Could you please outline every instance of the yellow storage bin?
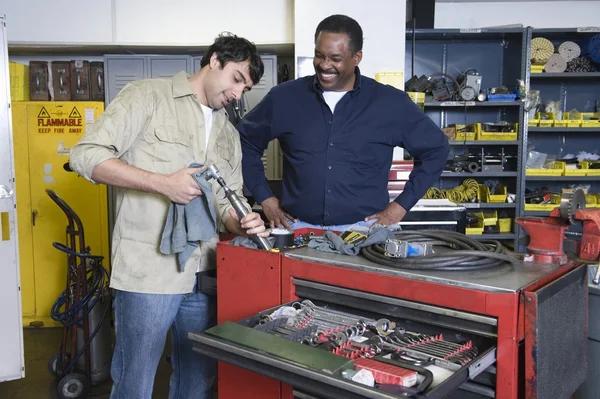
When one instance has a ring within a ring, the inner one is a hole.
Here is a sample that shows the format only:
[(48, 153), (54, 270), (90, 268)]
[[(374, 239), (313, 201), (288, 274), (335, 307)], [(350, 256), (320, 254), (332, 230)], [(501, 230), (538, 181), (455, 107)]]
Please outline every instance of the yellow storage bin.
[(512, 218), (499, 218), (498, 221), (498, 226), (500, 233), (510, 233), (512, 230)]
[(419, 92), (406, 92), (413, 102), (417, 104), (423, 111), (424, 109), (425, 97), (425, 93)]
[(551, 203), (552, 204), (525, 204), (524, 209), (525, 211), (529, 211), (548, 212), (554, 210), (557, 206), (558, 208), (559, 204), (555, 204)]
[(476, 140), (504, 141), (512, 141), (517, 140), (518, 134), (518, 123), (513, 124), (511, 127), (512, 132), (491, 132), (485, 131), (485, 125), (481, 123), (476, 123)]
[(576, 113), (571, 113), (573, 119), (577, 119), (581, 121), (581, 127), (585, 127), (596, 128), (600, 127), (600, 112), (586, 112), (580, 113), (574, 112)]
[(575, 164), (571, 164), (569, 165), (564, 162), (560, 161), (556, 161), (555, 163), (554, 161), (554, 168), (562, 170), (561, 176), (586, 176), (586, 170), (582, 168), (577, 168), (581, 166), (582, 165)]
[(471, 140), (476, 140), (476, 124), (465, 125), (463, 124), (451, 124), (447, 126), (453, 128), (454, 128), (456, 132), (456, 136), (455, 136), (454, 140), (458, 141)]
[(489, 203), (502, 203), (506, 202), (507, 196), (507, 188), (504, 186), (500, 186), (500, 190), (496, 190), (495, 194), (491, 194), (488, 186), (483, 185), (479, 185), (478, 190), (478, 198), (480, 202)]
[(487, 212), (483, 212), (483, 222), (484, 226), (496, 226), (498, 222), (498, 220), (497, 211), (485, 211)]
[(478, 221), (475, 227), (466, 227), (465, 234), (470, 235), (479, 235), (483, 234), (484, 228), (484, 216), (482, 212), (476, 212), (472, 214), (477, 217)]
[(553, 125), (553, 127), (558, 127), (563, 128), (568, 127), (568, 121), (566, 120), (554, 120)]
[(589, 169), (590, 164), (594, 162), (588, 161), (582, 161), (580, 163), (583, 169), (586, 173), (585, 176), (600, 176), (600, 169)]
[[(67, 256), (52, 246), (53, 242), (65, 243), (65, 232), (68, 221), (63, 211), (50, 199), (45, 190), (52, 189), (78, 214), (84, 226), (86, 246), (90, 246), (92, 254), (104, 256), (103, 265), (109, 270), (108, 214), (106, 185), (101, 184), (95, 185), (80, 177), (76, 173), (65, 170), (64, 165), (69, 162), (71, 149), (82, 137), (85, 132), (104, 110), (104, 102), (19, 102), (12, 104), (12, 119), (14, 143), (18, 228), (23, 326), (63, 326), (51, 319), (50, 312), (53, 304), (66, 287), (67, 269)], [(31, 215), (37, 215), (34, 224)]]
[(540, 122), (539, 119), (529, 119), (528, 122), (528, 126), (531, 127), (538, 127)]
[(598, 198), (593, 194), (589, 194), (591, 195), (586, 195), (586, 208), (595, 208), (599, 205), (597, 204)]
[(375, 76), (375, 80), (383, 84), (387, 84), (402, 90), (404, 89), (404, 72), (378, 72)]
[(562, 176), (564, 172), (564, 168), (556, 162), (552, 163), (553, 168), (526, 168), (526, 176)]
[(11, 61), (9, 64), (10, 86), (11, 102), (28, 101), (30, 100), (29, 79), (29, 66), (27, 65)]

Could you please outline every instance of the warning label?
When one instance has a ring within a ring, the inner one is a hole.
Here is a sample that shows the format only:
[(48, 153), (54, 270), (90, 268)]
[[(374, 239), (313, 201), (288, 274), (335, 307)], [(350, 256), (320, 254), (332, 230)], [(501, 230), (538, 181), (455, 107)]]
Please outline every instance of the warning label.
[(57, 134), (83, 134), (83, 119), (80, 112), (74, 106), (68, 117), (64, 117), (67, 113), (63, 113), (60, 109), (48, 111), (46, 107), (42, 107), (37, 118), (37, 132), (41, 134), (48, 134), (52, 133)]
[(39, 114), (38, 113), (38, 118), (50, 118), (50, 116), (45, 107), (42, 107)]
[(76, 108), (77, 107), (73, 107), (73, 109), (70, 114), (69, 117), (70, 118), (81, 118), (81, 114), (79, 112)]

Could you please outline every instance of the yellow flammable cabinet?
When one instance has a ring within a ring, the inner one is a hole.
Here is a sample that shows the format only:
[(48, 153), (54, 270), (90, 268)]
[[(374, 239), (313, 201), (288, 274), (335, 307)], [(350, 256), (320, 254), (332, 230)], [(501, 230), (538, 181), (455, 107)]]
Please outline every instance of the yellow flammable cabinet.
[(70, 150), (80, 139), (104, 110), (103, 102), (12, 102), (13, 133), (15, 150), (15, 169), (21, 279), (21, 291), (24, 326), (54, 326), (61, 325), (50, 318), (50, 312), (53, 304), (66, 287), (67, 269), (67, 255), (52, 247), (53, 242), (65, 243), (68, 220), (64, 212), (50, 199), (45, 190), (52, 189), (75, 211), (83, 223), (86, 246), (91, 247), (91, 253), (105, 256), (103, 264), (109, 271), (108, 215), (106, 186), (93, 184), (64, 168), (69, 161)]

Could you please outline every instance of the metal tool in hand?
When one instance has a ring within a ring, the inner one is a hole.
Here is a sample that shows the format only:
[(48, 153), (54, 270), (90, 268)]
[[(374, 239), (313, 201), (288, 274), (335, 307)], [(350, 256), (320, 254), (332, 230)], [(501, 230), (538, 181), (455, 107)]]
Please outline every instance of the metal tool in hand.
[[(205, 179), (208, 180), (214, 178), (224, 190), (225, 196), (229, 201), (236, 212), (240, 220), (249, 213), (249, 212), (235, 192), (229, 188), (220, 173), (218, 169), (214, 164), (210, 164), (204, 173)], [(265, 237), (254, 235), (252, 237), (262, 249), (269, 251), (273, 248), (271, 244)]]

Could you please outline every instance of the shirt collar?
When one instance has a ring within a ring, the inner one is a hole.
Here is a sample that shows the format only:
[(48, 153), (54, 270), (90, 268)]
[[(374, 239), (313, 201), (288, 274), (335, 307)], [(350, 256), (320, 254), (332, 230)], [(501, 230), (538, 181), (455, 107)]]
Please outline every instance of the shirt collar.
[[(361, 87), (362, 82), (360, 70), (358, 66), (356, 67), (355, 68), (355, 79), (354, 86), (352, 91), (356, 91), (360, 89)], [(316, 92), (320, 93), (324, 92), (320, 86), (317, 75), (315, 73), (313, 80), (313, 87)]]
[(188, 80), (187, 73), (183, 71), (174, 76), (172, 80), (173, 90), (173, 98), (183, 97), (194, 94), (191, 85)]

